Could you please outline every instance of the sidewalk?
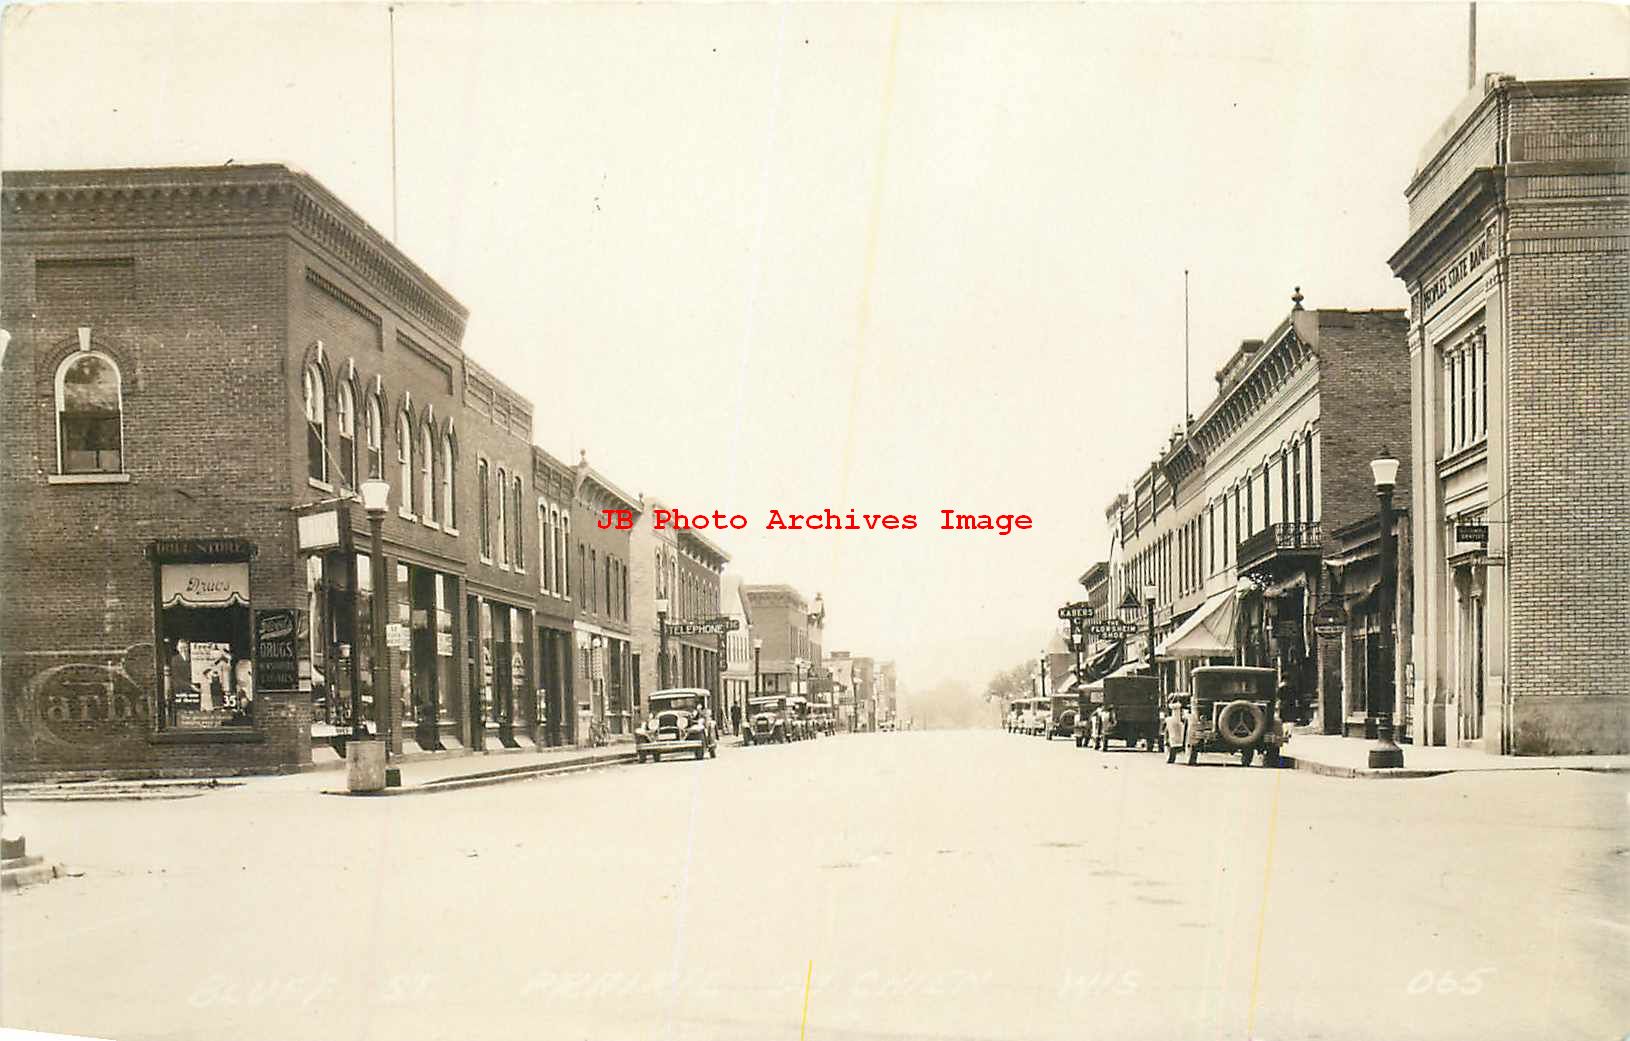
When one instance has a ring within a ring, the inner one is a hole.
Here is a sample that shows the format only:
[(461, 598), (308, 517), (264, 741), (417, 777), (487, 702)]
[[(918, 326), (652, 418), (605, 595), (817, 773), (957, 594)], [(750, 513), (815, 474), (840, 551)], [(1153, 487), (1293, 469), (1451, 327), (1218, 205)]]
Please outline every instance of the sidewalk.
[[(505, 750), (488, 753), (440, 754), (392, 759), (391, 765), (400, 769), (402, 785), (375, 793), (358, 793), (373, 796), (390, 796), (432, 794), (524, 780), (545, 775), (574, 772), (636, 761), (633, 742), (620, 742), (597, 748), (555, 748), (532, 750)], [(324, 777), (323, 794), (348, 795), (343, 777)]]
[(1551, 757), (1496, 755), (1470, 749), (1402, 745), (1405, 766), (1401, 769), (1369, 769), (1367, 755), (1376, 742), (1357, 738), (1297, 733), (1285, 747), (1284, 759), (1288, 767), (1334, 777), (1402, 779), (1428, 777), (1461, 772), (1521, 771), (1566, 769), (1600, 772), (1630, 772), (1630, 755), (1591, 755)]

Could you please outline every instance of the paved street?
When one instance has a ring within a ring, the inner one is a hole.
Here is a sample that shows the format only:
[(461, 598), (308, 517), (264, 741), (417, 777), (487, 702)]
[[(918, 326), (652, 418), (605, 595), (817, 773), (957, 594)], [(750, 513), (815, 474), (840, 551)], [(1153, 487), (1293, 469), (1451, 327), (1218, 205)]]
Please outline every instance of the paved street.
[(1630, 1024), (1630, 930), (1625, 776), (1554, 772), (1359, 782), (1262, 769), (1169, 767), (1155, 754), (1085, 752), (1065, 743), (983, 731), (853, 735), (783, 747), (723, 749), (717, 761), (622, 767), (413, 799), (350, 799), (316, 794), (332, 776), (270, 778), (188, 800), (29, 805), (30, 845), (85, 873), (4, 897), (3, 1024), (119, 1038), (443, 1038), (796, 1039), (807, 999), (808, 1039), (915, 1038), (1615, 1038)]

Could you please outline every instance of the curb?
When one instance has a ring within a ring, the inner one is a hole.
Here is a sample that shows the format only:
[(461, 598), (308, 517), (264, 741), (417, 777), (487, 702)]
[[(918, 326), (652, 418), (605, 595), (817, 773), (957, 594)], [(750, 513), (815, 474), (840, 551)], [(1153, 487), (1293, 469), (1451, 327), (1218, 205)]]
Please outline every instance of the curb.
[(18, 802), (128, 801), (166, 800), (198, 797), (209, 792), (243, 785), (241, 781), (224, 781), (202, 780), (140, 782), (114, 782), (106, 783), (86, 782), (31, 786), (27, 785), (7, 786), (5, 798)]
[(609, 766), (635, 762), (635, 752), (629, 751), (586, 757), (563, 763), (518, 767), (475, 774), (443, 778), (410, 786), (384, 789), (377, 792), (353, 792), (335, 789), (324, 789), (322, 795), (374, 797), (426, 795), (484, 787), (527, 780), (538, 777), (583, 772)]
[(30, 885), (49, 881), (61, 875), (60, 868), (56, 865), (44, 862), (43, 857), (29, 856), (5, 862), (6, 866), (0, 870), (0, 890), (12, 891)]
[(1453, 774), (1515, 774), (1571, 771), (1591, 773), (1630, 774), (1630, 767), (1581, 765), (1573, 766), (1549, 766), (1510, 768), (1456, 768), (1434, 769), (1376, 769), (1340, 766), (1288, 756), (1283, 756), (1285, 767), (1317, 775), (1348, 779), (1368, 779), (1383, 780), (1428, 778)]

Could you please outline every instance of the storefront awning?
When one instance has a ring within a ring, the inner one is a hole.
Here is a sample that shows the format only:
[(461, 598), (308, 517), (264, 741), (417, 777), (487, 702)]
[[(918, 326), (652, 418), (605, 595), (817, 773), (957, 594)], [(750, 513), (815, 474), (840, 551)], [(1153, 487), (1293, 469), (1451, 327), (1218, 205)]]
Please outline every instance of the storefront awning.
[(1227, 656), (1234, 654), (1234, 636), (1236, 624), (1236, 596), (1233, 589), (1213, 596), (1196, 610), (1162, 642), (1156, 648), (1156, 656), (1171, 658), (1201, 658)]
[(231, 563), (167, 563), (160, 566), (161, 606), (218, 607), (247, 604), (249, 600), (249, 566), (247, 562)]

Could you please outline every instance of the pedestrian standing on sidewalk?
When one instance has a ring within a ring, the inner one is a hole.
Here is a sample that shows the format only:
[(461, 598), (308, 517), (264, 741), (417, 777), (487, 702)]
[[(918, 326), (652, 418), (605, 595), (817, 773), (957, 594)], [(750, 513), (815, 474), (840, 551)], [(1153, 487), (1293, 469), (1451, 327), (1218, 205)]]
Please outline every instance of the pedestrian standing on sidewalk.
[(741, 703), (738, 701), (732, 703), (730, 708), (731, 724), (731, 731), (733, 735), (739, 735), (742, 712)]
[(1174, 697), (1169, 699), (1164, 726), (1165, 741), (1167, 748), (1167, 764), (1173, 763), (1178, 751), (1186, 742), (1186, 725), (1181, 699)]

